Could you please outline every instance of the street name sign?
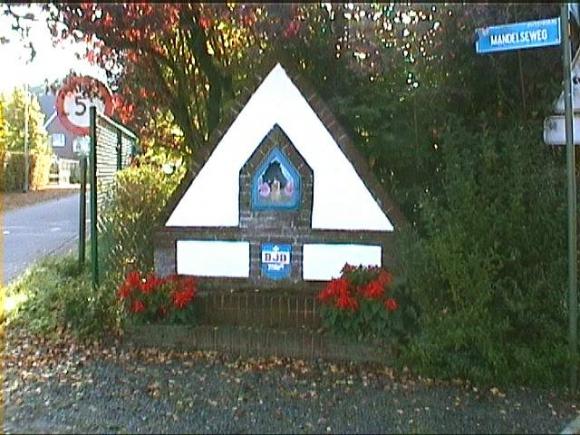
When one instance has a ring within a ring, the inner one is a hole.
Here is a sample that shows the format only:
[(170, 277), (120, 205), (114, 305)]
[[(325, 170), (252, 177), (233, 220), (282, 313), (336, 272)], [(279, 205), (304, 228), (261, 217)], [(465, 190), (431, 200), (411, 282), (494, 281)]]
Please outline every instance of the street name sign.
[(482, 54), (513, 50), (543, 47), (558, 45), (561, 43), (560, 18), (552, 18), (543, 20), (514, 23), (483, 28), (476, 29), (476, 40), (475, 44), (477, 53)]

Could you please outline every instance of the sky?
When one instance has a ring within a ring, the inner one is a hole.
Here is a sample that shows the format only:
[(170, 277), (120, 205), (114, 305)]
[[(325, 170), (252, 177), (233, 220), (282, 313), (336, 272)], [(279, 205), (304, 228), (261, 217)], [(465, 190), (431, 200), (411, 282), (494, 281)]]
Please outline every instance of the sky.
[(31, 87), (43, 84), (45, 79), (51, 82), (67, 75), (71, 68), (79, 74), (94, 76), (106, 83), (106, 77), (103, 70), (90, 64), (86, 59), (75, 59), (75, 53), (84, 53), (84, 46), (81, 44), (65, 43), (54, 48), (46, 22), (46, 17), (36, 4), (29, 7), (37, 14), (38, 20), (31, 25), (30, 38), (36, 50), (35, 60), (29, 61), (29, 50), (24, 48), (24, 43), (15, 32), (7, 32), (3, 29), (11, 27), (12, 19), (0, 14), (0, 28), (3, 34), (8, 34), (10, 42), (6, 44), (0, 44), (0, 58), (2, 62), (0, 69), (0, 93), (10, 92), (14, 87), (21, 87), (28, 83)]

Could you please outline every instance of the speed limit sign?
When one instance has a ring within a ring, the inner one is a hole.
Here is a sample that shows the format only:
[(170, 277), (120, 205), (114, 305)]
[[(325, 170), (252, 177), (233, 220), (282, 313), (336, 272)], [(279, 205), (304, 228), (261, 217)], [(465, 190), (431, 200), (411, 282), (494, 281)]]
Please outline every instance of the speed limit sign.
[(113, 111), (113, 102), (111, 93), (103, 83), (94, 78), (86, 76), (70, 78), (59, 91), (56, 100), (56, 110), (58, 118), (64, 127), (71, 132), (78, 135), (88, 135), (90, 122), (89, 115), (89, 107), (95, 106), (97, 112), (110, 116)]

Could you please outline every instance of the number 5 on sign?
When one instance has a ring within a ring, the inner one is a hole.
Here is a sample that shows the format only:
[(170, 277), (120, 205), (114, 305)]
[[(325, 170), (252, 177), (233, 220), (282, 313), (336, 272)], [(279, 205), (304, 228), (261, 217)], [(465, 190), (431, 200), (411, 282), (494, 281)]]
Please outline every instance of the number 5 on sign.
[(108, 116), (112, 115), (113, 107), (112, 96), (107, 87), (101, 82), (91, 77), (75, 77), (68, 81), (58, 92), (56, 103), (56, 107), (57, 115), (63, 126), (72, 133), (79, 135), (88, 135), (90, 122), (89, 115), (89, 107), (95, 106), (98, 113), (103, 113)]

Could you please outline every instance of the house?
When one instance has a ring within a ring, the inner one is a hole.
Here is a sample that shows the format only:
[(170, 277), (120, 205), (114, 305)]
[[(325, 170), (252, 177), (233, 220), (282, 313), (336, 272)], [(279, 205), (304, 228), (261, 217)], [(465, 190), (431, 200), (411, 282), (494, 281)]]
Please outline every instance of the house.
[(391, 266), (395, 260), (394, 243), (395, 231), (404, 223), (404, 218), (336, 119), (313, 90), (295, 74), (291, 74), (278, 62), (254, 90), (247, 89), (245, 103), (241, 102), (210, 140), (214, 147), (198, 173), (184, 180), (170, 201), (164, 215), (163, 226), (156, 231), (155, 250), (155, 271), (161, 275), (195, 275), (209, 287), (234, 288), (319, 288), (322, 283), (339, 276), (345, 263), (356, 265)]
[(78, 146), (75, 140), (78, 136), (68, 131), (61, 123), (57, 116), (55, 105), (56, 99), (56, 95), (49, 93), (45, 93), (38, 98), (41, 110), (45, 116), (44, 127), (48, 134), (48, 140), (55, 155), (62, 159), (78, 160)]

